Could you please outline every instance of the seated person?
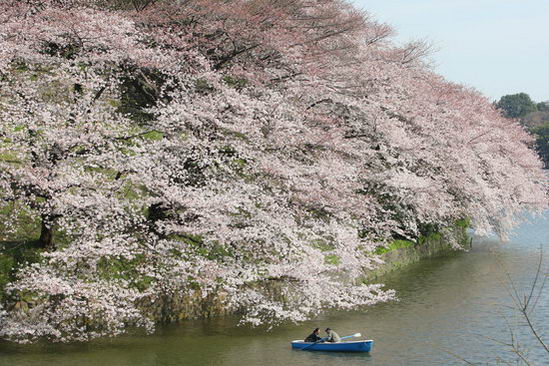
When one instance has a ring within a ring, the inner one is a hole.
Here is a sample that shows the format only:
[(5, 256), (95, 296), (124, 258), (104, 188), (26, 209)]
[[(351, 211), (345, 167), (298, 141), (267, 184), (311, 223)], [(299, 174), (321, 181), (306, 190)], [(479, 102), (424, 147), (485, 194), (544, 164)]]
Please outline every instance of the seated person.
[(341, 339), (339, 335), (334, 331), (329, 328), (326, 329), (327, 337), (326, 341), (329, 342), (336, 343), (341, 341)]
[(304, 342), (317, 342), (321, 340), (322, 339), (319, 335), (319, 328), (315, 328), (311, 334), (305, 338)]

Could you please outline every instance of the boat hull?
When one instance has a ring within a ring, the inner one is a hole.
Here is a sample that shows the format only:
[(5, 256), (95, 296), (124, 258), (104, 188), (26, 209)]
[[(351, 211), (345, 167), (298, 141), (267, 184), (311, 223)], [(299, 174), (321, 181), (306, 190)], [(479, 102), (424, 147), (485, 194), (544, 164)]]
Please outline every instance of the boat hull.
[(318, 343), (314, 344), (310, 342), (305, 342), (301, 340), (297, 340), (291, 342), (292, 349), (302, 349), (308, 351), (343, 352), (370, 352), (373, 346), (373, 340), (356, 341), (350, 342), (328, 343), (330, 342), (322, 343)]

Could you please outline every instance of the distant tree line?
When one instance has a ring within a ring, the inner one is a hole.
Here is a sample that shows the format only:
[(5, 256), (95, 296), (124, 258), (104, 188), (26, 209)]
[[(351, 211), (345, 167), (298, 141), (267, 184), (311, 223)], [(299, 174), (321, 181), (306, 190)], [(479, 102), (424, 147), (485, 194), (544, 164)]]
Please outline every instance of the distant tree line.
[(528, 94), (524, 93), (515, 94), (502, 96), (496, 104), (497, 108), (501, 109), (503, 113), (506, 117), (519, 119), (520, 123), (530, 131), (536, 138), (536, 149), (545, 164), (546, 168), (549, 168), (549, 101), (535, 103)]

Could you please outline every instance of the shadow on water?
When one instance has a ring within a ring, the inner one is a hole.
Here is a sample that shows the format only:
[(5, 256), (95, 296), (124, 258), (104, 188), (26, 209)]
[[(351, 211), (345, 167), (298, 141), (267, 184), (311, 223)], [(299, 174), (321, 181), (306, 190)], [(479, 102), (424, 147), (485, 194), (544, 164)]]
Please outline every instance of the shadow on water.
[(290, 351), (294, 353), (296, 358), (301, 357), (306, 357), (309, 362), (319, 363), (323, 363), (348, 364), (349, 361), (360, 362), (370, 362), (373, 358), (372, 354), (368, 353), (352, 353), (334, 352), (312, 351), (304, 351), (293, 349)]

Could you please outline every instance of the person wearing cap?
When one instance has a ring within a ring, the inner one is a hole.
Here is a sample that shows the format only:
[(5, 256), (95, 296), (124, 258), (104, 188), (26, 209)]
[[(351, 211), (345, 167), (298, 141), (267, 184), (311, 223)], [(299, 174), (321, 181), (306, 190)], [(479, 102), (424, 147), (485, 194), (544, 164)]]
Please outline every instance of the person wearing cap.
[(319, 328), (315, 328), (311, 334), (305, 338), (305, 342), (317, 342), (321, 340), (322, 339), (319, 335)]
[(341, 340), (340, 336), (334, 331), (330, 328), (326, 328), (327, 337), (326, 342), (330, 342), (335, 343), (342, 341)]

